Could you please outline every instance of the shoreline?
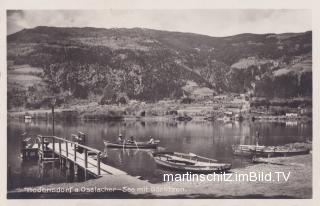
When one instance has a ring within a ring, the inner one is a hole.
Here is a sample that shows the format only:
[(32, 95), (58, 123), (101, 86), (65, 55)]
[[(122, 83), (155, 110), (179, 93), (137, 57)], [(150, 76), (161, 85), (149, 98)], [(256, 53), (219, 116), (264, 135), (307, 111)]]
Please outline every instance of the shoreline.
[[(290, 173), (290, 179), (287, 181), (274, 182), (262, 181), (254, 182), (250, 181), (240, 182), (212, 182), (208, 181), (200, 182), (165, 182), (153, 184), (145, 180), (141, 180), (135, 177), (127, 175), (110, 175), (84, 182), (55, 184), (32, 187), (34, 189), (41, 187), (48, 189), (51, 188), (82, 188), (80, 187), (90, 188), (94, 187), (99, 188), (107, 187), (121, 189), (110, 192), (86, 192), (64, 193), (28, 193), (26, 188), (18, 188), (8, 192), (7, 196), (9, 199), (28, 198), (63, 198), (67, 197), (75, 199), (108, 198), (117, 198), (119, 197), (131, 199), (140, 198), (145, 198), (149, 199), (158, 198), (226, 198), (230, 199), (237, 198), (295, 198), (308, 199), (312, 198), (312, 154), (287, 157), (263, 158), (266, 163), (255, 164), (242, 168), (232, 169), (230, 172), (234, 174), (245, 174), (253, 171), (266, 173), (271, 172), (283, 172)], [(152, 188), (176, 188), (175, 191), (152, 191)], [(142, 191), (142, 189), (138, 190), (137, 188), (150, 188)], [(178, 191), (179, 187), (181, 191)], [(134, 192), (132, 189), (136, 189)]]
[[(89, 111), (82, 110), (61, 108), (55, 109), (55, 120), (58, 121), (63, 120), (94, 121), (159, 121), (173, 121), (182, 122), (195, 121), (216, 122), (214, 121), (223, 122), (232, 122), (236, 121), (240, 122), (244, 120), (256, 121), (263, 122), (312, 122), (312, 118), (303, 116), (293, 118), (282, 115), (277, 116), (273, 115), (268, 115), (258, 116), (254, 114), (246, 114), (243, 120), (240, 121), (235, 119), (232, 119), (225, 121), (221, 119), (209, 120), (207, 116), (203, 115), (195, 114), (185, 114), (188, 116), (174, 115), (147, 115), (143, 116), (135, 115), (127, 115), (120, 106), (115, 109), (110, 109), (106, 111), (99, 113), (99, 111), (95, 111), (87, 110)], [(25, 120), (25, 116), (30, 116), (30, 120), (43, 121), (52, 121), (51, 109), (42, 109), (38, 110), (12, 111), (7, 111), (7, 119), (16, 119)], [(177, 120), (178, 117), (191, 117), (191, 119), (185, 120), (187, 119)], [(116, 114), (112, 113), (114, 110)], [(254, 120), (251, 118), (254, 117)]]

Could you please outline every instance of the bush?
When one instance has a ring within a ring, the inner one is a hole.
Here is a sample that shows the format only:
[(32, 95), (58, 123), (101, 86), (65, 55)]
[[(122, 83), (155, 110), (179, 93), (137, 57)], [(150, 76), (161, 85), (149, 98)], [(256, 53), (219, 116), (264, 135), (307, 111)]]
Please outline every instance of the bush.
[(194, 100), (193, 99), (189, 97), (184, 97), (186, 98), (182, 98), (181, 101), (182, 104), (189, 104), (193, 102)]

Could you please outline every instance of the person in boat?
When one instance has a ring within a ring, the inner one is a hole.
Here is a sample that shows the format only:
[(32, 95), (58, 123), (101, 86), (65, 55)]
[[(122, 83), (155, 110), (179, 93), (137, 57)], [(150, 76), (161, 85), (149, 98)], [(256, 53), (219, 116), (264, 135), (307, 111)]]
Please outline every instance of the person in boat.
[(118, 138), (118, 142), (122, 144), (124, 141), (122, 134), (120, 133)]
[(132, 143), (131, 144), (135, 143), (135, 140), (133, 136), (130, 136), (129, 141), (128, 139), (128, 143)]
[(150, 140), (149, 140), (148, 144), (154, 144), (155, 142), (153, 138), (151, 137), (153, 136), (150, 136)]

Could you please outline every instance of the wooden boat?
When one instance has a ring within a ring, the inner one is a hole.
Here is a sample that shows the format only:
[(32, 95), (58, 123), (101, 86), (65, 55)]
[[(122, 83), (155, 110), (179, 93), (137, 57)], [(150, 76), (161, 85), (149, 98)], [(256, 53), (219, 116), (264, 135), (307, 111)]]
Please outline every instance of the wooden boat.
[(106, 141), (104, 141), (105, 146), (111, 148), (115, 148), (132, 149), (156, 149), (158, 145), (159, 141), (158, 139), (158, 141), (154, 141), (154, 143), (146, 142), (132, 142), (118, 143), (114, 143)]
[(231, 164), (223, 163), (217, 163), (217, 160), (211, 159), (204, 157), (199, 156), (191, 153), (189, 154), (174, 152), (158, 152), (153, 154), (156, 163), (160, 166), (179, 171), (185, 171), (199, 173), (205, 173), (222, 172), (230, 170), (231, 166)]
[(265, 147), (263, 150), (259, 151), (252, 151), (253, 155), (265, 157), (273, 157), (286, 156), (290, 156), (308, 154), (310, 151), (310, 149), (306, 148), (292, 148), (284, 146), (267, 146), (269, 147)]
[(308, 154), (310, 151), (310, 149), (306, 147), (295, 147), (291, 146), (294, 144), (286, 144), (288, 145), (280, 146), (267, 146), (247, 145), (233, 145), (232, 147), (233, 153), (234, 155), (247, 156), (253, 156), (268, 157), (289, 156)]
[(253, 155), (253, 151), (262, 151), (265, 147), (266, 146), (249, 145), (232, 145), (232, 150), (234, 155), (245, 156), (251, 156)]
[(187, 115), (183, 115), (185, 116), (179, 116), (175, 117), (176, 120), (181, 121), (191, 121), (192, 119), (193, 118)]

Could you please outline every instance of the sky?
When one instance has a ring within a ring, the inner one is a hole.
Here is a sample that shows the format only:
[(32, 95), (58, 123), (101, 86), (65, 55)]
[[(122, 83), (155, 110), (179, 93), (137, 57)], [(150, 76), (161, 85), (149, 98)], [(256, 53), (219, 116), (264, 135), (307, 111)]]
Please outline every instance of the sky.
[(26, 28), (33, 28), (37, 26), (76, 27), (120, 28), (131, 28), (138, 27), (162, 30), (188, 32), (202, 34), (212, 36), (229, 36), (244, 33), (255, 33), (259, 34), (264, 33), (304, 32), (312, 29), (311, 16), (311, 10), (245, 10), (234, 9), (224, 10), (218, 10), (12, 10), (7, 12), (7, 33), (11, 34)]

